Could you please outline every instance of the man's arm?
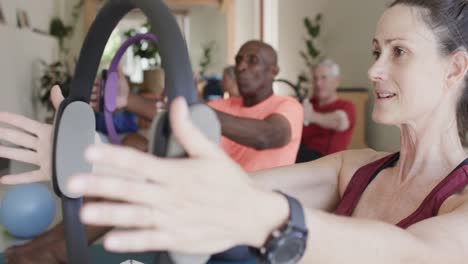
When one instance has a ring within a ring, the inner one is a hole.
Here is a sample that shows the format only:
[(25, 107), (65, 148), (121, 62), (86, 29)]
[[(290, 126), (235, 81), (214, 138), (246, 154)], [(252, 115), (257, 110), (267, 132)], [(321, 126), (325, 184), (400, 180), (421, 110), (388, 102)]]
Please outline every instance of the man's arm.
[(306, 120), (310, 123), (313, 123), (321, 127), (334, 130), (341, 132), (346, 131), (350, 126), (350, 122), (348, 117), (346, 113), (342, 110), (338, 110), (330, 113), (321, 113), (315, 112), (309, 120)]
[(332, 112), (326, 113), (321, 113), (316, 111), (310, 101), (306, 100), (302, 103), (304, 110), (304, 125), (307, 126), (313, 123), (323, 128), (335, 130), (341, 132), (346, 131), (352, 124), (351, 120), (355, 120), (354, 119), (355, 112), (354, 105), (351, 104), (343, 106), (343, 109), (339, 109)]
[(130, 93), (128, 96), (128, 99), (126, 107), (127, 110), (149, 121), (153, 119), (156, 114), (156, 103), (151, 100), (139, 95)]
[(215, 110), (216, 113), (221, 124), (222, 135), (237, 143), (251, 147), (260, 150), (283, 147), (288, 144), (291, 138), (291, 128), (288, 120), (282, 114), (273, 114), (262, 120), (238, 117)]

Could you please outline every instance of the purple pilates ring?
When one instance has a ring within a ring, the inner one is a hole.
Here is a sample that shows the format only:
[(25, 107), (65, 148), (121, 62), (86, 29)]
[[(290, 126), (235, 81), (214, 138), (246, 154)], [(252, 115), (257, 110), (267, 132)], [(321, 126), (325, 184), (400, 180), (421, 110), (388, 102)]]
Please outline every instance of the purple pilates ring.
[(114, 125), (112, 118), (112, 114), (116, 109), (116, 104), (118, 93), (118, 67), (119, 63), (125, 52), (130, 46), (142, 40), (146, 40), (150, 41), (155, 44), (158, 42), (156, 36), (150, 33), (145, 34), (139, 34), (129, 38), (123, 43), (116, 53), (111, 62), (110, 66), (108, 70), (107, 79), (105, 82), (104, 95), (104, 110), (103, 108), (105, 122), (109, 138), (112, 143), (119, 145), (121, 144), (120, 138), (119, 138)]

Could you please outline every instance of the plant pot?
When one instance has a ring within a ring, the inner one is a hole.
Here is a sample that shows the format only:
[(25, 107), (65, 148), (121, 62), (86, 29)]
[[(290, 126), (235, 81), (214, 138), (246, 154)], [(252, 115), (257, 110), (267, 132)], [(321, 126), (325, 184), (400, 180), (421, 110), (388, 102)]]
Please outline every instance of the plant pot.
[(140, 92), (149, 93), (154, 93), (158, 95), (163, 91), (164, 87), (164, 70), (161, 68), (156, 68), (158, 69), (146, 70), (144, 72), (144, 78), (142, 86), (142, 91)]

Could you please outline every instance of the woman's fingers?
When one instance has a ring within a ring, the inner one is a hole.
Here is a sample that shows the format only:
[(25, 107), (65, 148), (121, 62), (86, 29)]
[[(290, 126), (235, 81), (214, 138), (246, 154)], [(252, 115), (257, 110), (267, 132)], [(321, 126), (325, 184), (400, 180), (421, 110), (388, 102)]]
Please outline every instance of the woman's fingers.
[(25, 148), (37, 150), (38, 140), (38, 138), (22, 131), (14, 129), (4, 128), (0, 127), (0, 140), (6, 141), (13, 144), (17, 146), (20, 146)]
[[(178, 175), (177, 171), (183, 172), (186, 170), (180, 167), (181, 161), (179, 160), (167, 159), (160, 159), (149, 154), (129, 148), (105, 144), (101, 144), (99, 145), (95, 145), (89, 148), (86, 153), (86, 158), (95, 166), (102, 168), (112, 168), (119, 172), (114, 172), (113, 174), (131, 179), (148, 180), (161, 183), (165, 183), (173, 181), (173, 176)], [(138, 167), (134, 165), (138, 163)]]
[(64, 97), (60, 88), (58, 85), (54, 85), (56, 86), (53, 86), (51, 91), (50, 100), (52, 103), (55, 109), (58, 109), (59, 106), (64, 99)]
[(218, 158), (222, 151), (206, 137), (204, 135), (195, 125), (191, 120), (189, 111), (185, 98), (179, 97), (174, 100), (170, 106), (170, 122), (174, 135), (190, 157), (198, 158), (196, 157), (209, 157)]
[(110, 232), (104, 239), (104, 245), (106, 249), (116, 252), (141, 252), (159, 250), (168, 250), (175, 247), (174, 243), (174, 239), (172, 239), (170, 234), (163, 233), (153, 229), (144, 230), (144, 229), (142, 230), (123, 231), (115, 230)]
[(42, 124), (36, 121), (17, 114), (12, 113), (8, 112), (0, 112), (0, 124), (5, 124), (10, 125), (14, 127), (19, 128), (29, 133), (36, 135), (38, 134), (42, 125)]
[(48, 173), (41, 170), (34, 170), (36, 171), (31, 171), (23, 173), (17, 174), (13, 174), (7, 175), (0, 177), (0, 184), (21, 184), (32, 183), (41, 181), (45, 181), (49, 179), (48, 175), (45, 174)]
[(0, 157), (7, 159), (15, 160), (40, 166), (38, 153), (30, 150), (17, 148), (12, 147), (0, 146)]
[(112, 200), (117, 200), (146, 205), (152, 204), (154, 199), (160, 202), (163, 200), (167, 200), (167, 195), (165, 190), (158, 187), (158, 185), (144, 181), (131, 181), (126, 178), (118, 177), (114, 175), (108, 176), (101, 174), (86, 174), (84, 175), (76, 175), (70, 180), (69, 185), (70, 190), (78, 194), (82, 195), (105, 198)]
[(111, 226), (121, 228), (152, 228), (156, 227), (158, 220), (158, 216), (154, 214), (151, 208), (146, 206), (140, 205), (122, 203), (98, 202), (91, 202), (84, 205), (81, 211), (81, 218), (84, 223), (101, 226)]

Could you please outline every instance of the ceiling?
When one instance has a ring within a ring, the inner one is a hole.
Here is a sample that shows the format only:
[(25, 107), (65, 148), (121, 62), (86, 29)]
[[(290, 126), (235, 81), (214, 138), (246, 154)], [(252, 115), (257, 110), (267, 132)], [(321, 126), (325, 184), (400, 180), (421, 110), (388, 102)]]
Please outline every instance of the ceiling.
[[(184, 6), (203, 5), (209, 5), (222, 6), (223, 2), (227, 1), (225, 0), (162, 0), (170, 6), (174, 5), (179, 6)], [(96, 2), (101, 3), (105, 2), (105, 0), (91, 0), (92, 1)], [(89, 1), (91, 1), (90, 0), (86, 0)]]

